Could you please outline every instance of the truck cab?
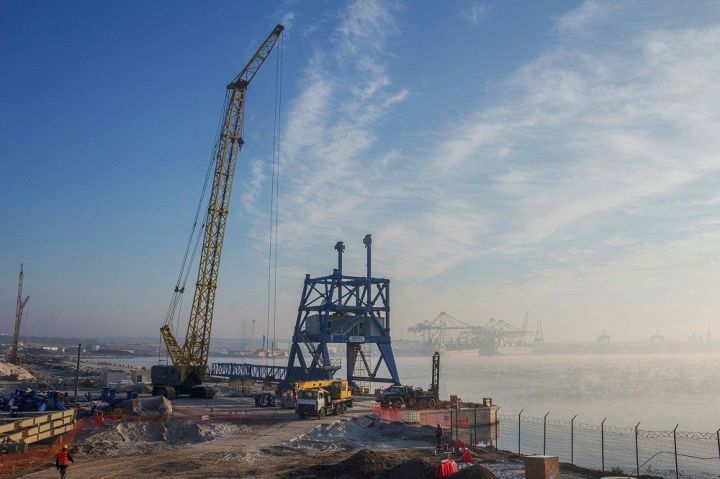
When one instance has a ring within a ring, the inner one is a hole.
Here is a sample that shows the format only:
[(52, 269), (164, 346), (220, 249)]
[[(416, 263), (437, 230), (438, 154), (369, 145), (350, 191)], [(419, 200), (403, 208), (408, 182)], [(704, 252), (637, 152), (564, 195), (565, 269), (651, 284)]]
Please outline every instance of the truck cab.
[(328, 393), (322, 389), (319, 388), (315, 389), (310, 389), (300, 390), (298, 394), (297, 405), (297, 411), (301, 418), (307, 415), (317, 416), (321, 417), (325, 415), (325, 404), (326, 400), (325, 395)]
[(376, 400), (383, 407), (391, 407), (395, 408), (408, 407), (433, 408), (437, 407), (438, 401), (436, 394), (432, 391), (426, 391), (420, 388), (404, 385), (393, 385), (386, 389), (382, 393)]

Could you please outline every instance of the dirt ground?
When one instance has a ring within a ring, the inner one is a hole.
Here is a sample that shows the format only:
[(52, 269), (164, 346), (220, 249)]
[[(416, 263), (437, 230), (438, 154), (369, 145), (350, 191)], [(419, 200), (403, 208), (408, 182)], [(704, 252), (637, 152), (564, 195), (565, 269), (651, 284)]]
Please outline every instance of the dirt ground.
[[(260, 419), (243, 424), (231, 421), (206, 422), (193, 420), (201, 410), (190, 407), (167, 423), (126, 423), (83, 432), (72, 445), (76, 464), (70, 466), (68, 477), (73, 479), (126, 477), (203, 478), (242, 478), (249, 477), (283, 479), (336, 478), (409, 478), (416, 479), (433, 478), (438, 464), (446, 455), (434, 452), (434, 431), (430, 428), (367, 420), (370, 402), (358, 404), (352, 411), (339, 418), (298, 420), (292, 411), (271, 411)], [(458, 478), (512, 479), (525, 477), (521, 460), (499, 452), (477, 450), (475, 465), (458, 473)], [(48, 479), (58, 477), (55, 469), (49, 465), (41, 470), (16, 477)], [(593, 476), (567, 472), (561, 476), (566, 479), (579, 479)]]

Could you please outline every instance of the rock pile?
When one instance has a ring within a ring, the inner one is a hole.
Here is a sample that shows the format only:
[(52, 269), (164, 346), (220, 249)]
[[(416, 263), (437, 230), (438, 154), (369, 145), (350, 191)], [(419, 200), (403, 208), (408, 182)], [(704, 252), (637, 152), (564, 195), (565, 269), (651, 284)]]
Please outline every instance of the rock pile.
[(0, 379), (4, 380), (21, 381), (25, 381), (34, 380), (35, 378), (31, 373), (24, 368), (20, 366), (9, 363), (4, 362), (0, 362)]

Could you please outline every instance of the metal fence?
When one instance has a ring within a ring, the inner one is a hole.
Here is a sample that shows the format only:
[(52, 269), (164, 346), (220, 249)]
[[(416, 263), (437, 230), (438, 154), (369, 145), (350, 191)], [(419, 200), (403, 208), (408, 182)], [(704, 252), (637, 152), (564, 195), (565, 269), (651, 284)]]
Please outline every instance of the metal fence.
[(521, 411), (515, 415), (501, 414), (496, 444), (498, 448), (525, 454), (546, 454), (559, 456), (561, 461), (592, 469), (625, 474), (636, 477), (645, 476), (656, 476), (670, 478), (680, 478), (707, 479), (720, 477), (720, 430), (710, 433), (681, 431), (677, 428), (669, 431), (644, 430), (639, 422), (628, 427), (619, 427), (606, 424), (605, 420), (597, 424), (589, 424), (576, 421), (576, 416), (565, 419), (550, 417), (549, 413), (542, 417), (527, 416)]

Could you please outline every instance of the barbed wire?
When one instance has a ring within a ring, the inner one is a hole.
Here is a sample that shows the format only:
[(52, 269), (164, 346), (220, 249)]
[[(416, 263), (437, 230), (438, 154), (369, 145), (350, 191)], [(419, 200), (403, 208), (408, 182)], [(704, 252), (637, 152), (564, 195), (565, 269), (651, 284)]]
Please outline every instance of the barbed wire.
[[(674, 436), (673, 430), (654, 430), (638, 429), (637, 433), (638, 437), (653, 439), (674, 439), (703, 440), (717, 440), (717, 432), (680, 431), (676, 431)], [(606, 434), (626, 436), (635, 436), (635, 429), (632, 427), (625, 427), (609, 425), (602, 426), (598, 424), (590, 424), (575, 421), (574, 426), (575, 430), (595, 431), (599, 432), (602, 428)], [(571, 421), (547, 417), (547, 419), (537, 416), (529, 416), (521, 415), (520, 420), (524, 423), (541, 425), (545, 422), (548, 426), (571, 427)], [(518, 415), (506, 414), (499, 414), (500, 418), (504, 420), (516, 422), (518, 419)]]

